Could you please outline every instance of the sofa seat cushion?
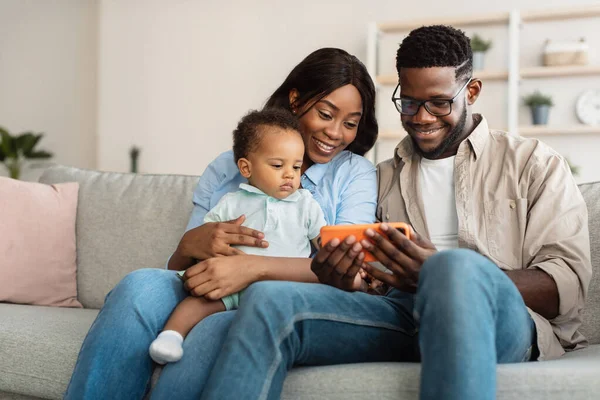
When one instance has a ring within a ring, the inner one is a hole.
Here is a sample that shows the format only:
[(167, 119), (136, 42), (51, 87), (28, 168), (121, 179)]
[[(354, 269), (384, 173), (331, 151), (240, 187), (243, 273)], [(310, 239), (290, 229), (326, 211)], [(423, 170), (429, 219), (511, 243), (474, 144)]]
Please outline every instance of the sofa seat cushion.
[(0, 304), (0, 392), (11, 392), (31, 396), (60, 399), (65, 391), (72, 373), (79, 350), (88, 331), (98, 312), (97, 310), (60, 308), (24, 305)]
[[(292, 370), (285, 381), (282, 400), (315, 400), (320, 399), (341, 400), (387, 399), (392, 400), (418, 400), (420, 364), (408, 363), (371, 363), (318, 367), (305, 367)], [(585, 400), (597, 397), (600, 390), (600, 345), (594, 345), (589, 348), (569, 353), (559, 359), (550, 361), (500, 365), (498, 369), (498, 400), (509, 399), (548, 400)]]

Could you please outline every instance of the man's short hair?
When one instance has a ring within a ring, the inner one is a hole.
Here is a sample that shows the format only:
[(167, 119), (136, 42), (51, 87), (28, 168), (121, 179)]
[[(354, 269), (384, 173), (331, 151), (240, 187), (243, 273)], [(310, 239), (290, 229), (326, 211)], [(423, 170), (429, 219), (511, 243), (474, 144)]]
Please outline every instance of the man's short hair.
[(396, 67), (399, 75), (402, 68), (456, 67), (456, 81), (465, 81), (471, 77), (473, 69), (472, 61), (473, 57), (469, 39), (462, 30), (443, 25), (431, 25), (412, 30), (402, 42), (397, 52)]
[(267, 108), (259, 111), (253, 109), (241, 119), (233, 133), (233, 151), (236, 164), (240, 158), (245, 158), (259, 146), (264, 132), (263, 127), (277, 127), (286, 130), (293, 130), (299, 133), (300, 127), (298, 120), (291, 112), (281, 108)]

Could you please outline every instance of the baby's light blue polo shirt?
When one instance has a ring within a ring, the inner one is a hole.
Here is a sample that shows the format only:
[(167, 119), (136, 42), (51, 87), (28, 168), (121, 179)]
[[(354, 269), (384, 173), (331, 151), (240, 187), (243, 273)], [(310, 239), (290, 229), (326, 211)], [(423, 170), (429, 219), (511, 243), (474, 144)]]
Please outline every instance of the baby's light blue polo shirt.
[[(342, 151), (327, 164), (315, 164), (306, 170), (301, 179), (302, 187), (310, 192), (321, 207), (328, 225), (352, 224), (366, 224), (375, 222), (375, 214), (377, 202), (377, 183), (376, 170), (372, 163), (365, 158), (347, 151)], [(202, 225), (205, 217), (209, 210), (216, 206), (220, 199), (227, 193), (238, 191), (240, 183), (247, 183), (246, 179), (242, 177), (234, 161), (233, 152), (230, 150), (223, 153), (210, 163), (200, 178), (193, 195), (194, 207), (186, 231)]]
[(319, 236), (320, 228), (326, 224), (323, 212), (309, 191), (301, 188), (284, 199), (279, 199), (269, 196), (256, 187), (243, 183), (241, 183), (238, 191), (225, 194), (218, 203), (204, 218), (204, 223), (226, 221), (237, 218), (241, 214), (245, 215), (246, 219), (243, 225), (263, 232), (269, 244), (269, 248), (262, 248), (241, 246), (237, 247), (247, 254), (281, 257), (309, 257), (311, 253), (310, 240)]

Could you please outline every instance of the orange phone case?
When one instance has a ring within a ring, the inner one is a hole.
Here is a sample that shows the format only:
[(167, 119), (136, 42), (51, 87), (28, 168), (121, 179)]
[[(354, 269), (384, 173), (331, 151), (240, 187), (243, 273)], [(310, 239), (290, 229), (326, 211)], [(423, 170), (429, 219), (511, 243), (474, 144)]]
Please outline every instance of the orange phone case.
[[(351, 235), (354, 235), (358, 241), (367, 238), (364, 233), (365, 230), (369, 228), (373, 229), (384, 236), (386, 236), (384, 232), (380, 228), (381, 223), (377, 223), (373, 224), (341, 225), (330, 225), (322, 227), (320, 231), (321, 243), (323, 247), (326, 244), (331, 240), (335, 238), (342, 240)], [(410, 239), (410, 231), (406, 223), (398, 222), (400, 223), (386, 223), (394, 228), (399, 229)], [(364, 250), (365, 257), (363, 261), (368, 262), (377, 261), (373, 255), (369, 251)]]

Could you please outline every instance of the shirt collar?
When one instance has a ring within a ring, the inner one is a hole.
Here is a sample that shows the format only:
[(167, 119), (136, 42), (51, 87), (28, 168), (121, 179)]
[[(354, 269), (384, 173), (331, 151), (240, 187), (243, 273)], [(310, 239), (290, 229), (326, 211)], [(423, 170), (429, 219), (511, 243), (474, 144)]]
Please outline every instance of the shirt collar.
[[(466, 140), (470, 145), (475, 155), (476, 160), (479, 158), (485, 147), (489, 138), (489, 128), (486, 119), (480, 114), (474, 114), (473, 116), (475, 120), (476, 126), (472, 133), (468, 136)], [(415, 153), (414, 145), (412, 139), (408, 135), (395, 147), (394, 165), (397, 167), (400, 160), (412, 158)]]
[(489, 129), (487, 121), (481, 114), (474, 114), (475, 122), (477, 124), (475, 129), (467, 139), (470, 144), (475, 155), (476, 160), (480, 157), (489, 139)]
[[(239, 186), (240, 189), (247, 192), (263, 196), (269, 197), (268, 195), (261, 190), (256, 187), (253, 186), (245, 183), (241, 183)], [(299, 191), (297, 189), (296, 191), (287, 197), (283, 199), (275, 199), (277, 200), (289, 202), (296, 202), (300, 199), (301, 195)]]
[(315, 163), (306, 170), (304, 174), (315, 186), (319, 186), (320, 183), (328, 168), (328, 163), (323, 164), (319, 164)]

